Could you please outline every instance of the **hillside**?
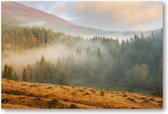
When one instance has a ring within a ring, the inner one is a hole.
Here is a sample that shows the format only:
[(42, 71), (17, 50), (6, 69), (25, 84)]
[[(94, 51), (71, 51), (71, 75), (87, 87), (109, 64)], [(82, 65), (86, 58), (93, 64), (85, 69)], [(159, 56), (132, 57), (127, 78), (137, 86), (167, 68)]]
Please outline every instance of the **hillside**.
[[(69, 22), (63, 19), (51, 14), (46, 13), (36, 9), (22, 5), (15, 2), (2, 2), (2, 14), (4, 15), (8, 15), (6, 16), (10, 15), (16, 19), (18, 19), (20, 21), (30, 22), (38, 19), (41, 20), (54, 22), (58, 24), (58, 23), (64, 25), (75, 26), (75, 24)], [(34, 17), (34, 20), (30, 20), (28, 19), (33, 19)]]
[[(7, 20), (6, 24), (7, 23), (11, 25), (17, 22), (18, 25), (21, 26), (40, 27), (45, 27), (45, 28), (53, 30), (55, 32), (63, 32), (63, 33), (75, 36), (82, 36), (86, 37), (99, 36), (105, 36), (109, 38), (113, 37), (121, 39), (126, 40), (126, 39), (134, 36), (134, 34), (138, 34), (142, 33), (142, 31), (105, 31), (100, 29), (88, 27), (81, 26), (61, 18), (55, 15), (48, 13), (42, 11), (31, 7), (25, 6), (16, 2), (9, 2), (3, 1), (2, 4), (2, 13), (1, 11), (2, 17), (2, 23), (5, 23)], [(146, 35), (148, 35), (152, 32), (150, 31), (143, 32)], [(156, 31), (158, 30), (153, 30)]]
[(102, 32), (104, 32), (103, 31), (96, 29), (88, 28), (80, 26), (77, 25), (73, 23), (63, 19), (55, 15), (47, 13), (37, 9), (26, 6), (23, 5), (15, 2), (2, 2), (2, 14), (4, 19), (2, 19), (2, 21), (6, 21), (6, 17), (7, 18), (11, 20), (12, 19), (19, 23), (20, 26), (30, 26), (35, 27), (33, 26), (39, 27), (43, 27), (51, 29), (58, 32), (63, 32), (67, 34), (76, 35), (85, 35), (96, 34)]
[(21, 108), (46, 108), (44, 109), (53, 108), (76, 108), (83, 109), (87, 108), (92, 109), (102, 108), (111, 109), (144, 109), (142, 108), (149, 109), (158, 109), (162, 108), (162, 98), (144, 95), (143, 94), (126, 92), (122, 91), (116, 91), (100, 90), (89, 88), (78, 87), (70, 86), (54, 85), (48, 84), (34, 83), (8, 80), (6, 79), (2, 79), (2, 108), (4, 109)]

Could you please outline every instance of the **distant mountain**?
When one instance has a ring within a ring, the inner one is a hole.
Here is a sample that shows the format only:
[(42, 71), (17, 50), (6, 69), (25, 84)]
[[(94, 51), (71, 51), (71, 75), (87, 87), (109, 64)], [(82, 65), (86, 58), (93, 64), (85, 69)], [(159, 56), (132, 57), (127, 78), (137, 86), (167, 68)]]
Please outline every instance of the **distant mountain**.
[(96, 34), (102, 32), (101, 35), (104, 31), (96, 29), (82, 27), (58, 17), (58, 16), (53, 15), (36, 9), (34, 8), (28, 7), (15, 2), (2, 2), (2, 16), (8, 17), (13, 19), (20, 23), (20, 25), (25, 26), (40, 26), (44, 27), (49, 28), (55, 31), (62, 32), (69, 34), (79, 35), (83, 34), (85, 35)]
[[(12, 23), (11, 19), (15, 20), (13, 23), (17, 22), (20, 26), (35, 26), (48, 28), (54, 30), (52, 31), (62, 32), (66, 34), (72, 35), (86, 36), (103, 36), (117, 38), (122, 39), (126, 39), (134, 36), (134, 34), (138, 34), (141, 32), (129, 31), (125, 32), (115, 31), (105, 31), (98, 29), (79, 26), (73, 23), (58, 17), (58, 16), (53, 15), (42, 11), (31, 7), (25, 6), (15, 2), (11, 2), (7, 1), (9, 2), (2, 2), (2, 22), (8, 20), (9, 20), (8, 22)], [(146, 33), (150, 33), (150, 30), (149, 32)]]
[(28, 22), (44, 21), (48, 21), (48, 22), (62, 25), (69, 26), (77, 26), (75, 25), (74, 24), (64, 20), (58, 17), (57, 16), (42, 12), (42, 11), (29, 7), (25, 6), (22, 5), (14, 2), (2, 2), (2, 14), (7, 15), (9, 15), (21, 21)]

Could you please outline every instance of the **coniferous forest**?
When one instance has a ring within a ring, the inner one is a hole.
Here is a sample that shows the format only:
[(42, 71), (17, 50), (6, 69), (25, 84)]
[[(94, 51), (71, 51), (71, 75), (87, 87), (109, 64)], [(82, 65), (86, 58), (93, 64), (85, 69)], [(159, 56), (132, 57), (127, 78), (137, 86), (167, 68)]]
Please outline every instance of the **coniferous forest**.
[[(25, 27), (15, 27), (3, 31), (2, 44), (2, 50), (20, 50), (44, 47), (52, 43), (56, 44), (60, 44), (73, 50), (70, 54), (60, 57), (56, 62), (52, 62), (46, 58), (43, 52), (40, 59), (33, 65), (28, 64), (21, 69), (23, 69), (22, 73), (18, 74), (15, 70), (15, 66), (7, 65), (4, 66), (3, 75), (4, 78), (34, 82), (47, 83), (66, 85), (73, 85), (93, 87), (104, 89), (121, 90), (134, 91), (138, 91), (142, 92), (149, 91), (148, 94), (154, 94), (158, 91), (162, 91), (163, 57), (163, 28), (156, 32), (152, 32), (149, 36), (144, 36), (143, 33), (140, 36), (136, 35), (129, 40), (120, 42), (112, 38), (110, 39), (103, 37), (96, 36), (90, 39), (84, 39), (81, 37), (74, 37), (66, 35), (62, 33), (55, 33), (50, 30), (42, 28), (35, 27), (31, 28)], [(162, 94), (156, 94), (160, 96)]]
[(163, 74), (164, 52), (163, 54), (164, 30), (162, 21), (163, 16), (162, 14), (163, 4), (154, 1), (149, 3), (146, 0), (141, 3), (137, 2), (104, 2), (100, 1), (90, 2), (66, 2), (62, 4), (57, 1), (38, 2), (34, 1), (33, 3), (29, 1), (8, 2), (2, 1), (1, 41), (2, 63), (1, 75), (2, 79), (2, 108), (6, 109), (17, 108), (29, 108), (41, 108), (45, 109), (52, 108), (57, 108), (61, 109), (68, 108), (73, 109), (77, 108), (86, 109), (143, 109), (158, 109), (163, 108)]

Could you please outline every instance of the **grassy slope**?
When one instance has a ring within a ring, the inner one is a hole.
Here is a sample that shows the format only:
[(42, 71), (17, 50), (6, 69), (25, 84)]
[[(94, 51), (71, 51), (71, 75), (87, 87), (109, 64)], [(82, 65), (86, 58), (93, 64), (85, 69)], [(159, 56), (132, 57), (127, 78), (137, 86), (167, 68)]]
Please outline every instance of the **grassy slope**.
[(121, 91), (105, 91), (89, 88), (77, 87), (69, 86), (53, 85), (49, 84), (33, 83), (17, 81), (2, 79), (2, 109), (21, 108), (73, 108), (93, 108), (91, 109), (98, 108), (108, 108), (112, 109), (119, 108), (155, 108), (157, 109), (162, 108), (162, 99), (157, 97), (143, 95), (143, 94), (136, 93), (132, 93)]

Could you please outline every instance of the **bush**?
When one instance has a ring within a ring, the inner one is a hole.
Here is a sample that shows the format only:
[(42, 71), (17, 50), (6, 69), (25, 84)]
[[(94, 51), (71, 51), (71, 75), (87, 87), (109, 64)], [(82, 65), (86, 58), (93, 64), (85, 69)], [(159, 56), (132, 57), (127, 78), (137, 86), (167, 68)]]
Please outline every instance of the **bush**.
[(72, 104), (68, 107), (71, 109), (74, 109), (78, 107), (74, 104)]
[(55, 108), (55, 105), (59, 103), (59, 100), (55, 99), (54, 99), (50, 101), (48, 105), (48, 108)]

